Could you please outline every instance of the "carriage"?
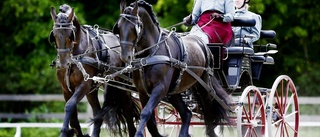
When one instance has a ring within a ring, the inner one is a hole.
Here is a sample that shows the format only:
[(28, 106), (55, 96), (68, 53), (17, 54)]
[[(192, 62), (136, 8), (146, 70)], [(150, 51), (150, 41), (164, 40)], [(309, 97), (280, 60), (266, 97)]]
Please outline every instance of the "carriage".
[[(297, 137), (299, 128), (299, 108), (297, 92), (294, 84), (291, 78), (286, 75), (280, 75), (274, 82), (271, 88), (257, 87), (253, 85), (253, 80), (259, 80), (261, 71), (263, 65), (274, 65), (274, 60), (271, 54), (277, 54), (276, 45), (271, 43), (254, 45), (258, 51), (254, 51), (252, 48), (243, 46), (235, 47), (226, 47), (221, 43), (207, 43), (215, 57), (215, 74), (219, 79), (226, 91), (233, 96), (234, 100), (233, 104), (229, 104), (233, 108), (234, 115), (231, 115), (232, 125), (237, 127), (237, 136), (242, 137), (250, 137), (267, 136), (272, 137), (281, 136), (291, 136)], [(157, 110), (159, 113), (157, 117), (159, 119), (159, 123), (173, 125), (178, 125), (180, 124), (178, 112), (171, 106), (164, 102), (159, 105)], [(243, 18), (238, 18), (233, 25), (246, 26), (253, 26), (254, 20)], [(261, 30), (261, 39), (271, 39), (275, 37), (276, 33), (272, 30)], [(192, 110), (196, 109), (196, 104), (191, 94), (185, 93), (185, 101)], [(204, 124), (196, 120), (189, 125), (202, 125)], [(201, 119), (201, 115), (195, 113), (194, 115), (197, 119)], [(169, 114), (170, 115), (164, 115), (163, 111)], [(227, 123), (221, 123), (222, 126)]]
[[(92, 80), (101, 83), (105, 83), (111, 87), (115, 87), (125, 91), (139, 93), (139, 98), (144, 109), (141, 111), (139, 127), (135, 136), (144, 136), (144, 127), (147, 126), (152, 136), (161, 136), (158, 132), (156, 123), (165, 124), (177, 124), (181, 125), (180, 136), (187, 136), (189, 124), (198, 124), (207, 126), (206, 134), (210, 136), (215, 136), (213, 129), (218, 125), (237, 126), (237, 136), (267, 136), (271, 137), (286, 136), (290, 136), (297, 137), (299, 128), (299, 108), (297, 91), (293, 82), (289, 76), (282, 75), (277, 78), (271, 88), (259, 87), (254, 86), (253, 80), (259, 80), (263, 65), (273, 65), (274, 61), (271, 55), (277, 53), (276, 45), (271, 43), (255, 45), (254, 49), (243, 45), (226, 47), (223, 43), (211, 43), (204, 45), (196, 38), (187, 35), (176, 33), (175, 29), (165, 30), (157, 28), (157, 19), (152, 16), (152, 8), (144, 12), (143, 8), (151, 7), (143, 1), (139, 5), (138, 3), (128, 8), (122, 5), (122, 12), (113, 32), (119, 34), (122, 54), (120, 57), (127, 65), (107, 75), (99, 76), (89, 76), (83, 68), (81, 64), (86, 64), (82, 61), (74, 61), (77, 66), (82, 72), (84, 81)], [(239, 18), (232, 24), (239, 26), (251, 26), (255, 24), (254, 20), (243, 18)], [(271, 39), (275, 37), (276, 33), (272, 30), (262, 30), (260, 39)], [(149, 24), (154, 25), (157, 32), (145, 35), (143, 31)], [(171, 122), (167, 121), (166, 115), (175, 115), (179, 121)], [(200, 119), (205, 121), (193, 123), (190, 119), (192, 115), (196, 115)], [(162, 111), (166, 109), (170, 111), (162, 116), (153, 111), (155, 109)], [(164, 44), (164, 51), (170, 54), (164, 55), (156, 52), (161, 49), (161, 44)], [(139, 47), (137, 43), (142, 41), (148, 47)], [(199, 45), (197, 49), (191, 49), (190, 43)], [(157, 40), (146, 40), (154, 34)], [(179, 53), (190, 53), (191, 50), (193, 54), (177, 54), (170, 51), (176, 51)], [(151, 16), (149, 21), (140, 18), (141, 17)], [(217, 112), (211, 113), (212, 106), (216, 107)], [(201, 55), (197, 55), (197, 50), (201, 51)], [(168, 78), (164, 76), (174, 76), (174, 78)], [(96, 34), (98, 37), (99, 32), (96, 28)], [(164, 70), (168, 70), (165, 74), (161, 73)], [(197, 58), (203, 56), (206, 58), (201, 61), (202, 58)], [(161, 81), (157, 81), (163, 77), (166, 78)], [(137, 53), (130, 53), (136, 49)], [(183, 40), (185, 45), (179, 43)], [(147, 14), (140, 17), (139, 14)], [(174, 42), (177, 46), (171, 46)], [(159, 94), (153, 94), (153, 92), (159, 92)], [(196, 62), (191, 59), (198, 59)], [(232, 96), (232, 100), (227, 100)], [(126, 36), (130, 34), (135, 36)], [(133, 59), (134, 55), (137, 59)], [(149, 23), (144, 24), (145, 21)]]

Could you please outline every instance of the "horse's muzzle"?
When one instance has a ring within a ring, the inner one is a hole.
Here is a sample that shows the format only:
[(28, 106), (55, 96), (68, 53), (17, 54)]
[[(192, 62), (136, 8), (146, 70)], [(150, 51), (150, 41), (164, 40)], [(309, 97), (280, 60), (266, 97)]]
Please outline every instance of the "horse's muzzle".
[(58, 60), (56, 62), (56, 67), (60, 69), (65, 69), (69, 68), (72, 63), (72, 60), (70, 59), (66, 59), (58, 58)]
[(121, 54), (120, 58), (123, 62), (128, 63), (132, 60), (132, 56), (131, 56), (127, 54), (125, 55)]

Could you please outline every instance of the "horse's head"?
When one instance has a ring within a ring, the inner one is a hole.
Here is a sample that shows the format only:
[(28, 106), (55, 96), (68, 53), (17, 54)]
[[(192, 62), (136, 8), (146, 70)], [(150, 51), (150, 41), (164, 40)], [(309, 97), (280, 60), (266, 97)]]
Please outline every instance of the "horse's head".
[(140, 18), (138, 14), (138, 4), (137, 4), (133, 7), (125, 7), (125, 2), (121, 2), (120, 6), (121, 11), (120, 18), (116, 24), (115, 23), (114, 32), (115, 33), (119, 34), (121, 47), (121, 60), (125, 62), (129, 62), (133, 59), (134, 55), (134, 50), (137, 45), (137, 43), (141, 37), (142, 28), (142, 24)]
[(57, 52), (57, 59), (58, 57), (57, 63), (57, 67), (60, 68), (66, 68), (70, 66), (72, 61), (71, 59), (74, 45), (75, 37), (74, 27), (73, 23), (74, 13), (74, 9), (70, 7), (68, 9), (68, 5), (64, 5), (59, 8), (61, 12), (57, 15), (54, 7), (51, 7), (51, 16), (54, 22), (53, 30), (52, 30), (50, 35), (49, 38), (50, 42), (55, 42), (55, 44)]

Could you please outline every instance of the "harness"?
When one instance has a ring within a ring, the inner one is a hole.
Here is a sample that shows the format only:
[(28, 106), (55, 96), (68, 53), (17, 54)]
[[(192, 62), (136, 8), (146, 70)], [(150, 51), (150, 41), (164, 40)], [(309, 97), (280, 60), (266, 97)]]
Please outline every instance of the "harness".
[[(121, 44), (130, 44), (134, 46), (133, 50), (134, 56), (141, 54), (146, 51), (152, 49), (152, 51), (147, 57), (131, 59), (131, 61), (128, 66), (123, 69), (122, 70), (110, 75), (108, 75), (104, 78), (98, 78), (95, 80), (102, 82), (107, 82), (112, 79), (116, 76), (123, 73), (136, 71), (137, 69), (139, 72), (140, 78), (143, 90), (150, 96), (147, 89), (146, 82), (144, 75), (144, 67), (153, 65), (158, 64), (169, 64), (173, 67), (180, 69), (180, 73), (176, 80), (174, 88), (169, 90), (168, 96), (172, 95), (177, 88), (180, 84), (182, 76), (185, 71), (189, 74), (201, 84), (210, 94), (211, 96), (225, 108), (231, 110), (230, 107), (219, 98), (214, 89), (210, 88), (198, 75), (194, 73), (191, 69), (201, 69), (205, 71), (210, 75), (213, 76), (213, 66), (206, 65), (206, 67), (198, 66), (187, 66), (187, 60), (188, 54), (187, 56), (186, 48), (181, 39), (174, 35), (175, 29), (168, 34), (166, 38), (162, 36), (166, 34), (160, 29), (160, 33), (159, 35), (158, 42), (136, 53), (134, 53), (135, 48), (138, 42), (141, 37), (140, 25), (139, 24), (141, 22), (139, 16), (135, 16), (126, 14), (120, 14), (121, 17), (134, 25), (136, 30), (137, 38), (134, 42), (126, 41), (120, 41)], [(167, 41), (171, 37), (175, 37), (173, 38), (180, 49), (180, 59), (173, 58), (169, 47)], [(169, 55), (154, 55), (159, 48), (159, 46), (163, 43), (167, 50)], [(208, 56), (212, 55), (208, 48), (209, 47), (205, 47), (207, 55), (207, 58), (211, 58)], [(129, 19), (130, 18), (137, 20), (138, 24), (137, 24)], [(204, 43), (200, 40), (204, 45)], [(209, 64), (209, 62), (206, 63)]]
[[(108, 65), (110, 61), (108, 52), (111, 48), (107, 45), (105, 41), (102, 41), (102, 38), (99, 32), (99, 27), (96, 25), (92, 27), (88, 25), (85, 25), (80, 29), (86, 33), (87, 37), (86, 36), (87, 42), (87, 47), (85, 51), (81, 54), (75, 55), (75, 56), (72, 54), (74, 46), (74, 45), (73, 41), (70, 48), (58, 48), (56, 45), (55, 47), (58, 53), (58, 54), (67, 53), (69, 52), (71, 57), (71, 63), (66, 69), (65, 78), (66, 84), (69, 91), (70, 92), (72, 92), (70, 84), (71, 64), (76, 64), (77, 67), (82, 73), (85, 82), (89, 79), (90, 79), (90, 75), (86, 73), (86, 71), (83, 66), (83, 64), (85, 64), (94, 67), (98, 69), (98, 76), (103, 76), (107, 74), (103, 74), (109, 71), (111, 67), (112, 66)], [(68, 23), (54, 23), (54, 25), (53, 29), (68, 29), (72, 30), (74, 38), (76, 36), (74, 30), (75, 27), (72, 22)], [(97, 89), (101, 84), (100, 82), (99, 84), (93, 81), (91, 92)], [(56, 60), (51, 64), (52, 68), (54, 66), (58, 66)], [(95, 58), (86, 55), (88, 55), (89, 54), (95, 54)], [(100, 50), (97, 50), (95, 46), (93, 45), (98, 45)], [(107, 47), (104, 50), (103, 47)], [(88, 46), (91, 44), (93, 46)]]

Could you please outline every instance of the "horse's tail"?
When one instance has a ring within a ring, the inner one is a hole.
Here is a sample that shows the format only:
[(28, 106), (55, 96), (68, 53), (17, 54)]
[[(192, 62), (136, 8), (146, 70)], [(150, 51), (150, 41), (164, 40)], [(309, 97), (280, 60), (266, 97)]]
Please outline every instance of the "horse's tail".
[(128, 129), (127, 124), (135, 124), (133, 123), (127, 123), (130, 122), (126, 119), (129, 118), (134, 122), (135, 119), (135, 122), (139, 121), (140, 111), (141, 109), (139, 103), (135, 98), (131, 96), (131, 94), (126, 91), (122, 91), (118, 89), (116, 90), (112, 89), (109, 87), (104, 96), (105, 96), (103, 105), (101, 110), (92, 120), (92, 121), (103, 120), (103, 121), (106, 125), (107, 130), (109, 130), (110, 134), (114, 135), (115, 136), (123, 136), (123, 134), (128, 134)]
[[(214, 130), (217, 126), (227, 122), (227, 124), (227, 125), (231, 125), (228, 122), (229, 122), (229, 118), (228, 116), (229, 110), (222, 105), (216, 100), (213, 97), (202, 85), (198, 84), (197, 83), (196, 89), (192, 89), (198, 91), (192, 93), (197, 93), (196, 97), (199, 102), (201, 107), (202, 107), (202, 112), (204, 116), (204, 120), (206, 127), (206, 134), (211, 137), (212, 135), (213, 137), (217, 136), (214, 131)], [(213, 90), (217, 93), (216, 94), (224, 103), (228, 104), (232, 103), (230, 98), (226, 92), (222, 87), (219, 82), (215, 77), (208, 74), (204, 74), (203, 78), (206, 82), (210, 88), (215, 89)], [(221, 126), (221, 133), (223, 133), (223, 126)]]

